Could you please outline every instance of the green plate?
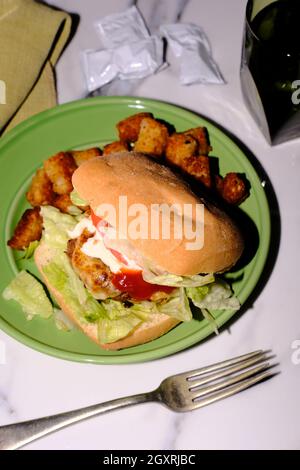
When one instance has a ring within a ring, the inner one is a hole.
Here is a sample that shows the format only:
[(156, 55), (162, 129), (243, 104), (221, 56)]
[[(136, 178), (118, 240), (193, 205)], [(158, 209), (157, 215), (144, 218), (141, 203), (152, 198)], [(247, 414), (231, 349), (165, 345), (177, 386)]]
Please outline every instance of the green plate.
[[(153, 100), (123, 97), (99, 97), (65, 104), (35, 116), (19, 125), (0, 140), (0, 192), (1, 208), (0, 223), (1, 231), (0, 262), (1, 270), (0, 293), (22, 267), (36, 273), (32, 262), (19, 262), (17, 254), (5, 246), (21, 214), (27, 206), (25, 195), (32, 175), (47, 157), (61, 150), (105, 144), (117, 138), (115, 123), (132, 114), (143, 111), (152, 112), (155, 116), (171, 123), (180, 131), (193, 127), (205, 125), (208, 129), (215, 156), (218, 155), (221, 175), (231, 171), (245, 173), (251, 184), (251, 195), (240, 207), (252, 220), (258, 229), (259, 243), (257, 252), (248, 264), (234, 274), (233, 289), (243, 304), (258, 282), (267, 257), (270, 239), (270, 215), (267, 200), (258, 175), (242, 150), (222, 131), (198, 115), (176, 106)], [(205, 320), (195, 320), (180, 325), (162, 337), (147, 344), (115, 352), (101, 350), (79, 331), (63, 332), (56, 328), (52, 319), (46, 320), (38, 317), (28, 322), (20, 307), (13, 301), (4, 301), (0, 295), (0, 327), (7, 333), (21, 342), (44, 353), (70, 360), (105, 364), (137, 362), (155, 359), (175, 353), (201, 341), (212, 333), (212, 326)], [(219, 327), (227, 322), (233, 315), (233, 311), (218, 311), (216, 315)]]

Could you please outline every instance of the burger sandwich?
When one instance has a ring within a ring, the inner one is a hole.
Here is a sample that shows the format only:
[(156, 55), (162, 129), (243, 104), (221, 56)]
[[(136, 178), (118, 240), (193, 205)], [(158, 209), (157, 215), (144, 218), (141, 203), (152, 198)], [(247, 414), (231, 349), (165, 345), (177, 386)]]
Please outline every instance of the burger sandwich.
[[(225, 272), (235, 265), (243, 250), (243, 239), (237, 226), (224, 212), (195, 195), (187, 184), (168, 168), (139, 153), (126, 151), (94, 158), (80, 165), (72, 175), (73, 190), (72, 202), (83, 210), (80, 215), (63, 214), (50, 205), (41, 207), (43, 222), (42, 238), (34, 254), (35, 262), (48, 289), (63, 312), (92, 340), (104, 349), (115, 350), (145, 343), (161, 336), (183, 321), (191, 321), (193, 306), (199, 307), (205, 317), (214, 322), (210, 311), (217, 309), (236, 309), (240, 306), (229, 286), (215, 275)], [(189, 224), (189, 231), (185, 229), (183, 221)]]

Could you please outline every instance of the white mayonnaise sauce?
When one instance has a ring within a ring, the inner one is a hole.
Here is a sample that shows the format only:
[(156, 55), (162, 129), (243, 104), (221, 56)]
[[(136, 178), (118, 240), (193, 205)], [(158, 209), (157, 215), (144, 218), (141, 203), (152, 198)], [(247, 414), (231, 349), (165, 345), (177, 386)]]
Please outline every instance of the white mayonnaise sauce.
[(127, 267), (128, 268), (140, 270), (141, 268), (132, 260), (131, 260), (124, 255), (122, 255), (128, 264), (123, 263), (115, 257), (105, 244), (105, 238), (109, 238), (109, 235), (113, 236), (114, 230), (113, 228), (101, 227), (101, 232), (95, 228), (90, 217), (88, 217), (81, 220), (72, 231), (68, 231), (68, 235), (73, 239), (79, 237), (85, 229), (94, 234), (92, 238), (91, 236), (81, 247), (81, 251), (88, 256), (101, 259), (104, 264), (108, 266), (113, 273), (117, 273), (123, 268)]

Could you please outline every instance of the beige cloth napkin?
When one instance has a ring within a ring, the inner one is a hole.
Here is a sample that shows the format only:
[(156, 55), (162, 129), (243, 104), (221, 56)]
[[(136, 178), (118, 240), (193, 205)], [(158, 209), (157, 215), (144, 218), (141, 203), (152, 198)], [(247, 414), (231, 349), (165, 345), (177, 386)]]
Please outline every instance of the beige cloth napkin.
[(6, 104), (0, 104), (0, 135), (7, 131), (26, 118), (43, 110), (50, 108), (56, 104), (56, 92), (53, 68), (63, 49), (70, 34), (71, 18), (67, 13), (50, 8), (33, 0), (0, 0), (0, 79), (5, 83), (6, 93)]

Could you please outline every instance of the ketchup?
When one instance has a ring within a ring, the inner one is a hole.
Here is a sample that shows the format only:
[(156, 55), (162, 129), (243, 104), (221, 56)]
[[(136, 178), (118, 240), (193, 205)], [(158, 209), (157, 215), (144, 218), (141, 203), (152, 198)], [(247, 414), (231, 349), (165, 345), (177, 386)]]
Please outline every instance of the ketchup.
[(145, 300), (150, 299), (153, 294), (157, 292), (163, 292), (170, 293), (173, 289), (173, 287), (167, 286), (163, 286), (155, 284), (151, 284), (145, 281), (142, 276), (142, 271), (138, 270), (132, 270), (125, 268), (123, 268), (113, 276), (112, 282), (116, 288), (122, 292), (127, 292), (133, 299), (138, 300)]

